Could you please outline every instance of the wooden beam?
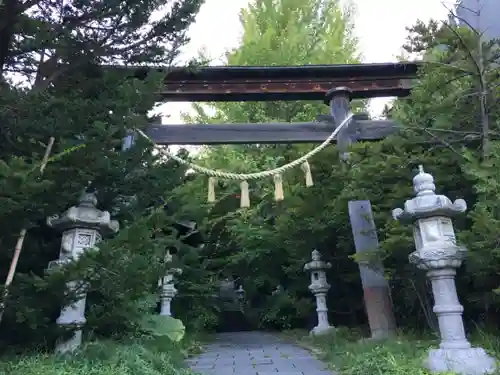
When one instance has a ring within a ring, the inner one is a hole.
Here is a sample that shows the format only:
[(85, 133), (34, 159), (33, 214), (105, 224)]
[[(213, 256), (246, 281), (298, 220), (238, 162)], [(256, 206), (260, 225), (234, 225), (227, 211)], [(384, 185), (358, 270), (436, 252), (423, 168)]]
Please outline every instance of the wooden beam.
[[(156, 143), (162, 145), (174, 144), (179, 145), (205, 145), (228, 144), (260, 144), (279, 143), (283, 144), (298, 143), (321, 143), (332, 133), (336, 126), (333, 122), (324, 122), (282, 123), (198, 124), (186, 124), (166, 125), (152, 124), (145, 133)], [(383, 139), (397, 130), (397, 124), (390, 120), (353, 120), (348, 129), (350, 136), (358, 140), (376, 140)]]
[(403, 63), (355, 64), (287, 66), (223, 66), (179, 68), (145, 67), (106, 66), (105, 69), (121, 72), (126, 76), (143, 79), (152, 72), (165, 74), (164, 86), (158, 93), (160, 100), (171, 101), (271, 101), (284, 100), (324, 100), (327, 91), (340, 86), (349, 88), (352, 92), (352, 99), (392, 96), (408, 96), (412, 86), (412, 79), (417, 77), (418, 63)]
[(377, 97), (404, 97), (409, 95), (412, 87), (412, 80), (398, 77), (390, 78), (373, 77), (369, 78), (332, 79), (334, 78), (301, 80), (297, 79), (278, 81), (271, 81), (267, 80), (235, 82), (228, 81), (212, 82), (200, 82), (172, 83), (167, 81), (163, 89), (158, 93), (163, 101), (194, 101), (198, 102), (211, 101), (275, 101), (312, 100), (323, 100), (327, 91), (334, 87), (346, 87), (351, 90), (353, 99), (363, 99)]

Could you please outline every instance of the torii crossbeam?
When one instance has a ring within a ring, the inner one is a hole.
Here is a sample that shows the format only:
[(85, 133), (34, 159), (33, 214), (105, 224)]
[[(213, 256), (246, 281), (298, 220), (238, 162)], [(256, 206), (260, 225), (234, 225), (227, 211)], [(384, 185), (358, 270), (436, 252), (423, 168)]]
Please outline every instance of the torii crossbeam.
[[(307, 65), (301, 66), (235, 66), (188, 68), (174, 68), (166, 73), (163, 89), (159, 93), (160, 98), (165, 101), (209, 102), (218, 101), (279, 101), (302, 100), (323, 100), (326, 92), (334, 87), (346, 87), (350, 89), (353, 99), (396, 96), (407, 96), (411, 88), (411, 81), (416, 75), (418, 66), (414, 63), (388, 63), (382, 64)], [(143, 78), (151, 71), (163, 71), (158, 68), (136, 68), (131, 73), (138, 78)]]
[[(324, 116), (318, 121), (299, 123), (253, 123), (212, 125), (206, 124), (183, 124), (173, 125), (151, 124), (146, 133), (159, 145), (176, 144), (180, 145), (276, 143), (317, 143), (326, 139), (347, 114), (350, 100), (392, 96), (401, 97), (409, 95), (418, 67), (418, 63), (387, 63), (382, 64), (320, 65), (291, 66), (213, 67), (174, 68), (166, 72), (163, 88), (158, 94), (161, 101), (215, 102), (220, 101), (269, 101), (322, 100), (331, 106), (331, 116)], [(375, 140), (384, 138), (396, 130), (397, 124), (390, 120), (375, 121), (357, 117), (339, 135), (338, 140), (347, 137), (352, 140)], [(144, 78), (149, 72), (163, 70), (155, 67), (115, 68), (125, 70), (127, 75), (137, 78)]]

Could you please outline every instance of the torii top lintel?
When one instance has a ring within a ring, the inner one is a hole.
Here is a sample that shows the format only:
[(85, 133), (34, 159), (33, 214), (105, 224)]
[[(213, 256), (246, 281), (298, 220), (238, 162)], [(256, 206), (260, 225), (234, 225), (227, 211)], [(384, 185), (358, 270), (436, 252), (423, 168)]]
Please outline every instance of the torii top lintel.
[(207, 102), (212, 101), (262, 101), (323, 100), (327, 91), (336, 87), (347, 87), (351, 92), (352, 99), (395, 96), (400, 97), (408, 96), (418, 69), (417, 62), (397, 63), (284, 66), (227, 66), (172, 68), (168, 70), (156, 67), (123, 67), (135, 77), (143, 78), (151, 71), (166, 72), (163, 90), (159, 93), (162, 100), (169, 101)]

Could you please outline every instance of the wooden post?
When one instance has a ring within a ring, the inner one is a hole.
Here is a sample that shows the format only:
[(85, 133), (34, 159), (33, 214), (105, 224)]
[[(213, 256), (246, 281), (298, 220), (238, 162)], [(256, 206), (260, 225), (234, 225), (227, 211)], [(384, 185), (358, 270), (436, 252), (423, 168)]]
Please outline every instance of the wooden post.
[(355, 245), (356, 253), (368, 258), (367, 262), (360, 259), (359, 263), (360, 274), (364, 295), (364, 301), (370, 327), (372, 339), (383, 339), (392, 335), (395, 331), (396, 327), (390, 295), (389, 283), (384, 277), (384, 269), (379, 257), (379, 253), (380, 249), (370, 202), (368, 199), (361, 201), (349, 201), (348, 206), (349, 216)]
[[(325, 100), (325, 104), (329, 104), (331, 115), (337, 127), (346, 119), (350, 112), (350, 104), (352, 91), (346, 87), (337, 87), (326, 92)], [(345, 162), (348, 160), (349, 154), (348, 149), (353, 141), (350, 134), (352, 130), (350, 128), (353, 122), (351, 119), (349, 124), (341, 129), (337, 136), (337, 146), (339, 150), (341, 160)]]
[[(377, 257), (379, 246), (375, 225), (373, 218), (370, 201), (349, 201), (348, 207), (352, 231), (357, 254), (371, 255), (366, 253), (373, 252), (374, 257), (370, 257), (370, 262), (359, 261), (360, 275), (364, 292), (364, 300), (370, 326), (372, 339), (381, 339), (390, 336), (395, 330), (395, 322), (389, 290), (389, 285), (384, 276), (383, 265)], [(350, 111), (351, 90), (344, 87), (338, 87), (329, 91), (326, 95), (325, 104), (329, 104), (331, 116), (337, 126), (347, 117)], [(340, 131), (337, 137), (337, 143), (341, 159), (345, 163), (349, 158), (349, 148), (351, 144), (357, 141), (356, 132), (352, 122)]]

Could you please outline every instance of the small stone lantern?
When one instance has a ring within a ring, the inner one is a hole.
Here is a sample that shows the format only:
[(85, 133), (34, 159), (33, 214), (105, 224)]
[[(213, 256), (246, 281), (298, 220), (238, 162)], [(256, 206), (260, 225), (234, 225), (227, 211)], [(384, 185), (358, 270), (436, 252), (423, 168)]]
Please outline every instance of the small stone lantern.
[(327, 293), (330, 288), (326, 278), (326, 270), (331, 268), (331, 264), (321, 260), (321, 255), (319, 251), (315, 250), (312, 253), (312, 260), (304, 266), (304, 272), (311, 272), (311, 284), (309, 285), (309, 289), (315, 297), (317, 306), (316, 310), (318, 315), (318, 325), (311, 330), (311, 335), (317, 335), (326, 334), (335, 328), (330, 325), (328, 319), (328, 310), (326, 300)]
[(246, 303), (245, 296), (246, 298), (246, 292), (242, 284), (241, 283), (236, 291), (235, 290), (237, 301), (238, 301), (241, 312), (244, 312)]
[(466, 255), (466, 248), (457, 245), (451, 217), (466, 212), (466, 202), (461, 198), (452, 203), (450, 199), (443, 195), (436, 195), (433, 175), (424, 172), (423, 167), (419, 165), (419, 173), (414, 177), (413, 182), (416, 197), (406, 201), (403, 209), (398, 208), (392, 211), (394, 219), (404, 222), (413, 223), (416, 250), (409, 255), (409, 261), (414, 264), (420, 269), (425, 270), (431, 282), (435, 304), (433, 310), (436, 314), (438, 319), (441, 341), (439, 349), (430, 349), (426, 366), (433, 372), (454, 372), (466, 375), (479, 375), (493, 372), (495, 368), (495, 360), (488, 356), (483, 348), (473, 348), (466, 338), (462, 316), (463, 308), (459, 301), (455, 284), (456, 269), (460, 267)]
[(283, 291), (283, 288), (281, 284), (279, 284), (272, 293), (271, 295), (274, 296), (280, 295)]
[(245, 299), (246, 292), (245, 291), (243, 287), (244, 286), (240, 284), (238, 288), (235, 293), (236, 293), (238, 301), (240, 302), (240, 304), (244, 303)]
[[(96, 209), (97, 199), (94, 193), (83, 193), (77, 206), (71, 207), (61, 215), (52, 216), (45, 219), (48, 226), (62, 232), (62, 238), (59, 259), (49, 263), (49, 270), (54, 267), (63, 266), (69, 262), (77, 260), (84, 252), (93, 247), (105, 236), (116, 233), (119, 229), (119, 222), (111, 220), (109, 212)], [(72, 352), (79, 347), (82, 341), (82, 332), (81, 327), (86, 323), (85, 314), (86, 297), (85, 286), (81, 281), (69, 281), (66, 287), (73, 293), (77, 293), (79, 299), (74, 303), (63, 308), (57, 320), (58, 325), (78, 328), (68, 340), (60, 340), (56, 345), (56, 353)]]
[[(159, 285), (161, 289), (160, 296), (161, 303), (160, 316), (172, 316), (171, 309), (171, 302), (178, 292), (174, 284), (174, 276), (182, 274), (182, 270), (178, 268), (171, 268), (166, 271), (165, 276), (159, 280)], [(170, 263), (172, 260), (172, 255), (168, 249), (165, 258), (165, 263)]]

